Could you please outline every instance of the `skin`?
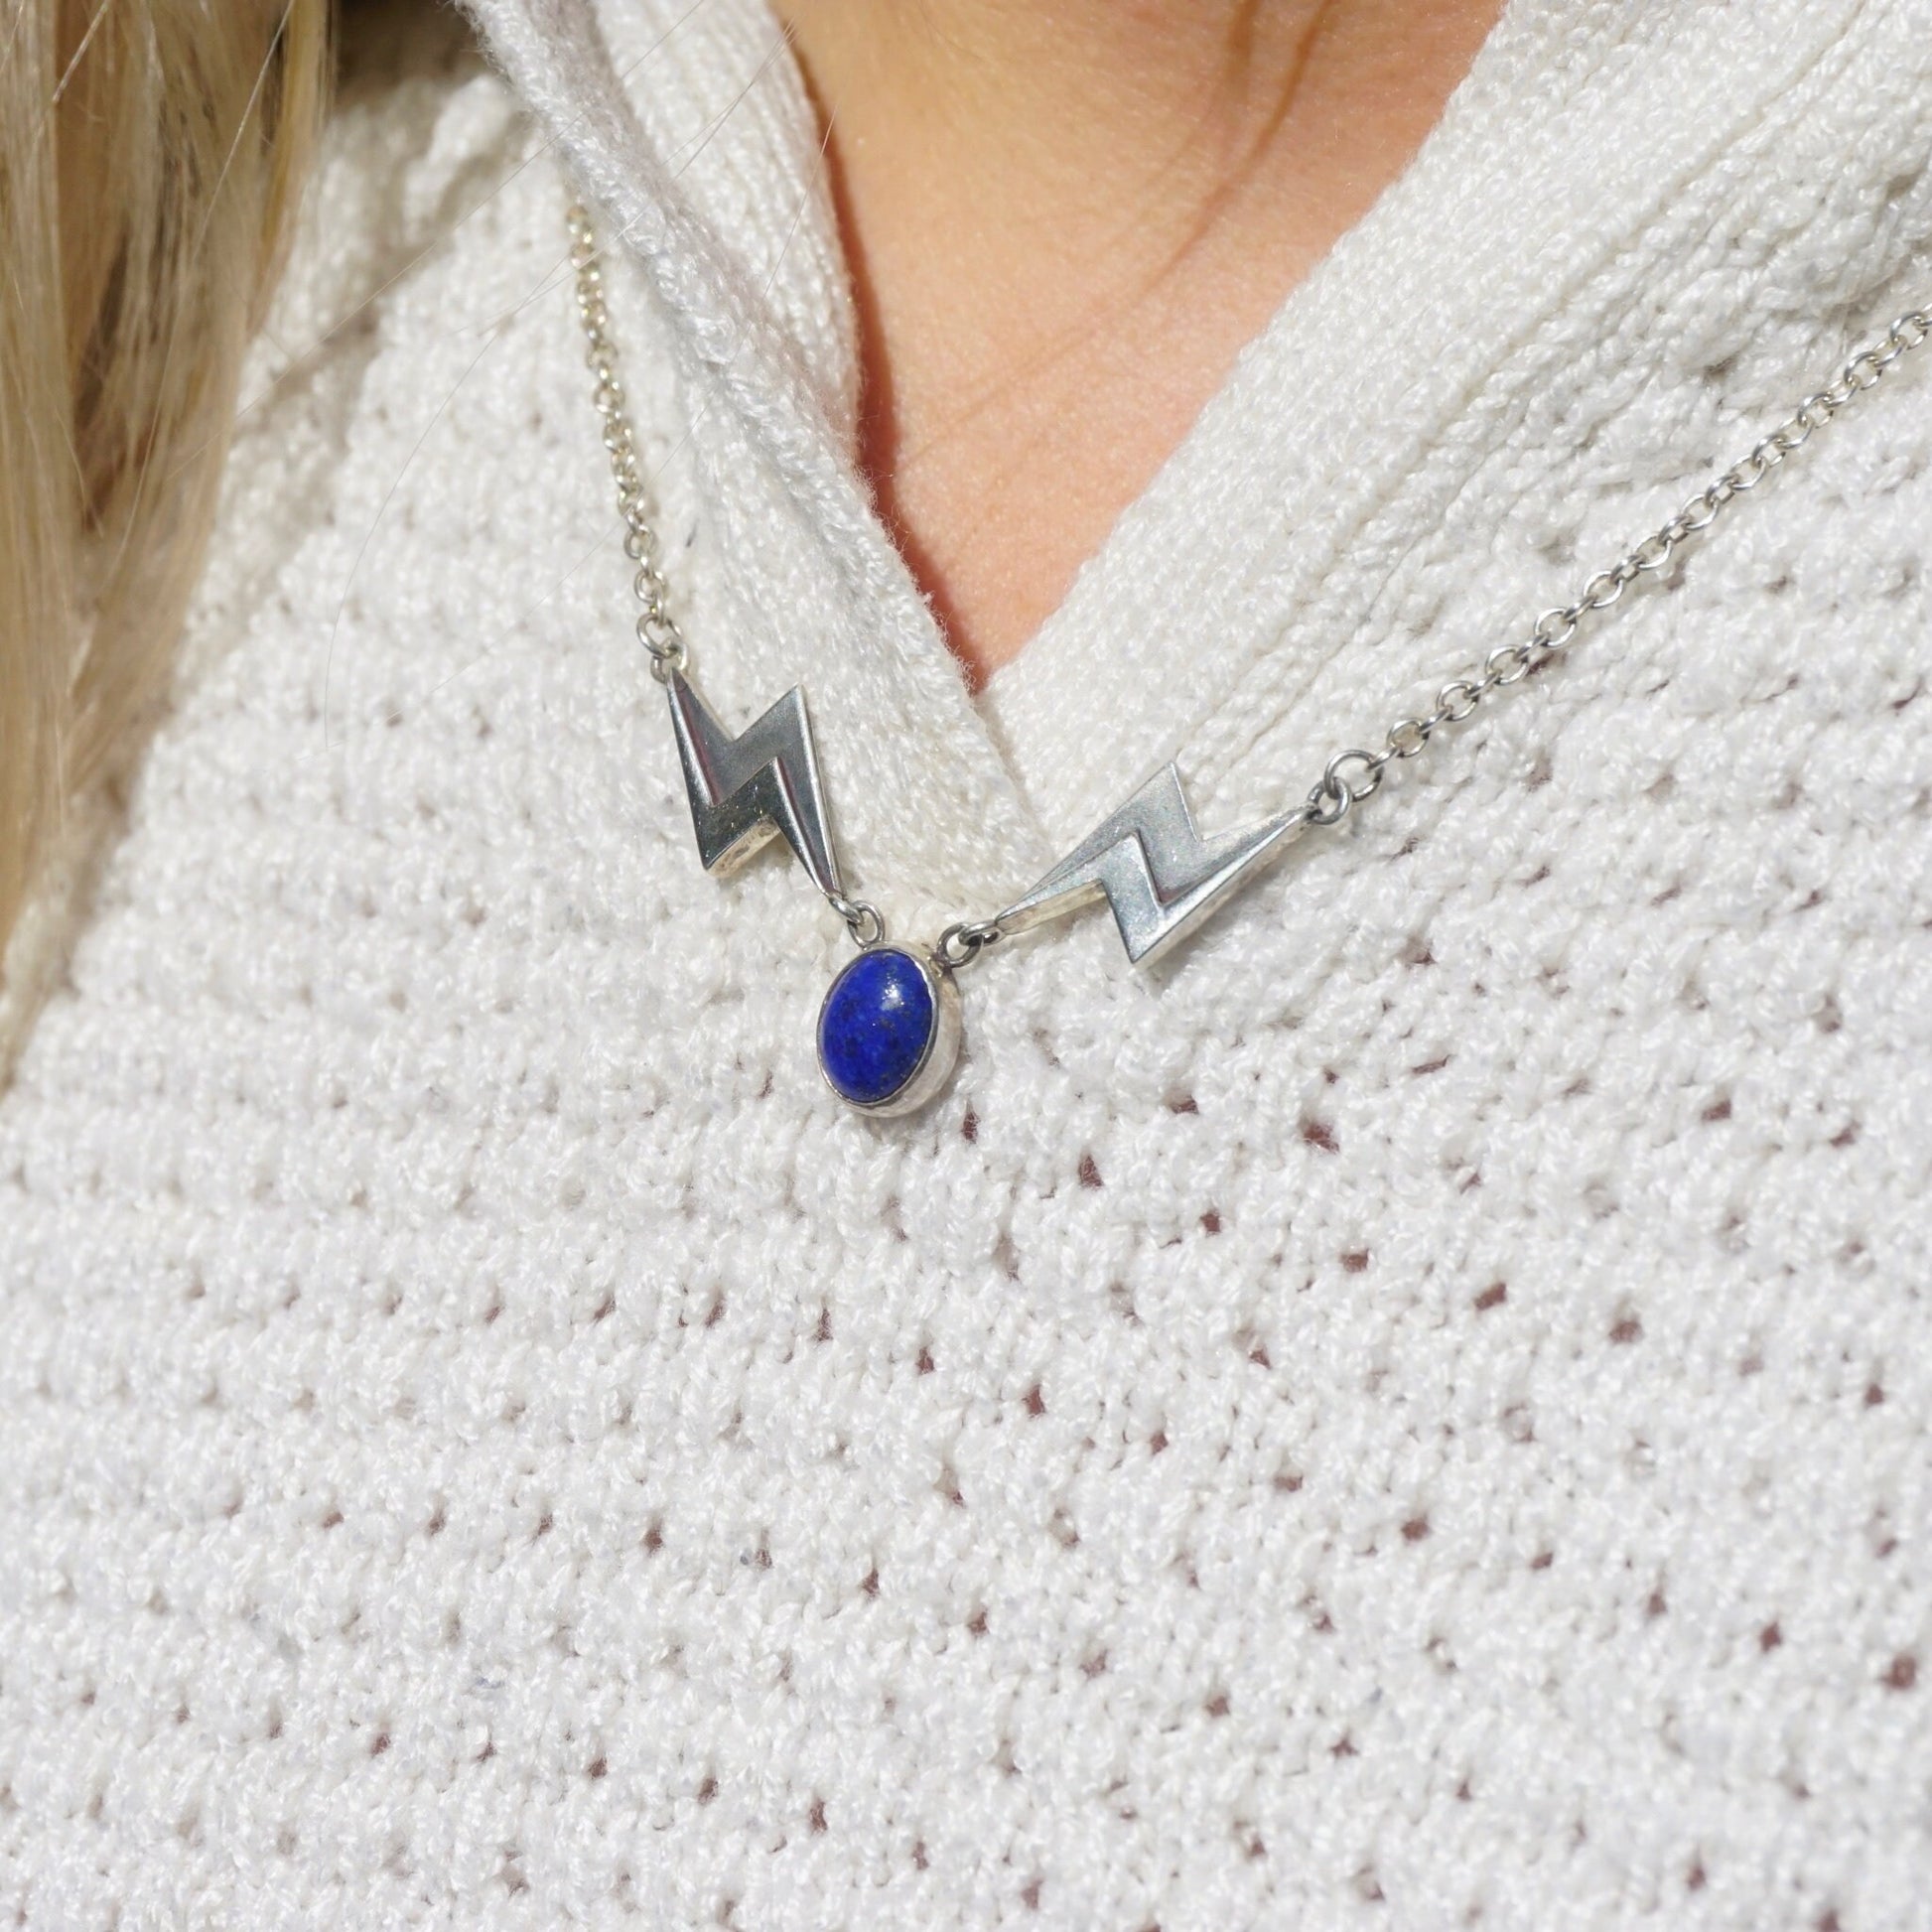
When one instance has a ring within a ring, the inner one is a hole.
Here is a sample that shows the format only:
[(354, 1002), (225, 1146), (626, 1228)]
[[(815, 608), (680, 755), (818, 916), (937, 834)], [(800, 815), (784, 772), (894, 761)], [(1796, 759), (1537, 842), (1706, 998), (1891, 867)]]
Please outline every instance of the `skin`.
[(885, 514), (975, 688), (1016, 655), (1064, 597), (1077, 569), (1183, 437), (1244, 345), (1416, 153), (1500, 12), (1502, 0), (785, 0), (780, 8), (829, 127), (828, 152), (860, 308), (864, 395), (860, 458)]

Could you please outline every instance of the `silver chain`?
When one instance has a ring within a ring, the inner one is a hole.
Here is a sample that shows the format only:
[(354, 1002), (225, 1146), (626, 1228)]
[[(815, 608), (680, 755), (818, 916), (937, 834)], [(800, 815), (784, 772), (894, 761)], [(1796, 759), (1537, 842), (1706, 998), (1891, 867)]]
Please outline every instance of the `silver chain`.
[(1638, 577), (1666, 568), (1681, 543), (1710, 527), (1728, 503), (1752, 489), (1860, 394), (1874, 387), (1899, 358), (1932, 336), (1932, 315), (1916, 310), (1900, 315), (1878, 341), (1852, 355), (1832, 385), (1805, 398), (1789, 418), (1690, 499), (1662, 525), (1587, 582), (1573, 603), (1546, 611), (1537, 618), (1527, 638), (1489, 652), (1477, 675), (1452, 680), (1439, 692), (1434, 710), (1426, 715), (1401, 719), (1389, 728), (1382, 751), (1345, 750), (1332, 757), (1302, 808), (1309, 826), (1323, 828), (1338, 824), (1352, 807), (1377, 791), (1389, 763), (1418, 756), (1442, 726), (1462, 724), (1494, 691), (1515, 684), (1572, 643), (1587, 621), (1614, 605)]
[(577, 309), (586, 343), (586, 363), (594, 378), (594, 402), (602, 422), (602, 440), (609, 459), (620, 513), (624, 524), (623, 552), (635, 567), (633, 586), (640, 608), (635, 622), (636, 636), (649, 657), (652, 674), (660, 683), (685, 666), (689, 655), (684, 637), (668, 607), (669, 585), (661, 569), (662, 543), (648, 516), (648, 497), (640, 472), (634, 434), (618, 372), (619, 354), (611, 334), (595, 230), (587, 210), (575, 202), (568, 210), (571, 264), (575, 275)]
[[(1912, 309), (1896, 319), (1880, 339), (1851, 356), (1831, 385), (1806, 397), (1786, 420), (1691, 498), (1667, 521), (1587, 582), (1573, 602), (1543, 612), (1523, 640), (1493, 649), (1472, 673), (1444, 685), (1429, 713), (1396, 720), (1377, 752), (1349, 748), (1334, 755), (1297, 812), (1310, 828), (1332, 828), (1379, 789), (1391, 763), (1417, 757), (1443, 727), (1460, 725), (1494, 692), (1516, 684), (1571, 645), (1588, 620), (1609, 609), (1639, 577), (1665, 568), (1684, 541), (1708, 529), (1733, 500), (1751, 490), (1861, 394), (1874, 387), (1900, 358), (1932, 338), (1932, 313)], [(687, 664), (687, 644), (668, 608), (669, 586), (660, 568), (661, 544), (646, 512), (647, 500), (610, 330), (594, 227), (586, 208), (573, 203), (568, 215), (578, 308), (600, 417), (640, 608), (634, 628), (660, 683)], [(964, 966), (1003, 935), (997, 921), (964, 919), (946, 928), (934, 949), (948, 967)], [(861, 901), (834, 902), (850, 926), (860, 917), (871, 930), (879, 914)]]

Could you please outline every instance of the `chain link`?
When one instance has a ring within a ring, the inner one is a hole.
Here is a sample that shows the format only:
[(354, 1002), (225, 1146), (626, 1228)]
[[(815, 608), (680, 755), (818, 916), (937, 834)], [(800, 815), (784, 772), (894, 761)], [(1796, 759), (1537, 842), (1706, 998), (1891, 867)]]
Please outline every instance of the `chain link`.
[(1333, 757), (1302, 809), (1308, 825), (1324, 828), (1339, 824), (1349, 811), (1379, 788), (1389, 762), (1418, 756), (1443, 727), (1463, 723), (1493, 692), (1519, 682), (1546, 661), (1569, 647), (1588, 620), (1613, 606), (1639, 577), (1665, 568), (1684, 541), (1708, 529), (1732, 500), (1752, 489), (1862, 393), (1875, 386), (1898, 359), (1932, 336), (1932, 315), (1914, 309), (1896, 319), (1881, 339), (1851, 356), (1832, 385), (1805, 398), (1790, 417), (1609, 567), (1591, 576), (1572, 603), (1543, 612), (1524, 640), (1491, 650), (1476, 676), (1454, 679), (1440, 691), (1432, 712), (1399, 720), (1386, 732), (1384, 748), (1373, 753), (1350, 749)]

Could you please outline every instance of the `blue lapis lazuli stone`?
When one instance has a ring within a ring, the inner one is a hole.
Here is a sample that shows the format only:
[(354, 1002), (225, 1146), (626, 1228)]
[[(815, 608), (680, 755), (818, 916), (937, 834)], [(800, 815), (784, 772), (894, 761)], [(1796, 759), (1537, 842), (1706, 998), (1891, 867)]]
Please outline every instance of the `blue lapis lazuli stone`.
[(879, 946), (865, 950), (841, 971), (827, 994), (820, 1016), (818, 1044), (821, 1064), (831, 1085), (846, 1100), (861, 1107), (883, 1103), (905, 1086), (923, 1060), (937, 1021), (933, 995), (918, 961), (895, 947)]

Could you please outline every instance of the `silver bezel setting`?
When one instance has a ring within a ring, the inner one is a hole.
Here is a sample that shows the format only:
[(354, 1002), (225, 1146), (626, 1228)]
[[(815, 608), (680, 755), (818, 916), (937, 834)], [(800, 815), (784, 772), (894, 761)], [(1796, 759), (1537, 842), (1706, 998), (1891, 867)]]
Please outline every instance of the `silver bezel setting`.
[(933, 1002), (933, 1020), (921, 1056), (901, 1085), (877, 1103), (854, 1102), (833, 1083), (818, 1044), (826, 1009), (836, 988), (857, 961), (850, 961), (835, 975), (821, 1002), (813, 1032), (814, 1049), (822, 1079), (844, 1106), (869, 1117), (885, 1118), (906, 1114), (921, 1108), (941, 1092), (955, 1070), (963, 1035), (962, 1003), (953, 973), (924, 946), (884, 940), (861, 949), (859, 959), (872, 952), (893, 951), (912, 960), (920, 970)]

